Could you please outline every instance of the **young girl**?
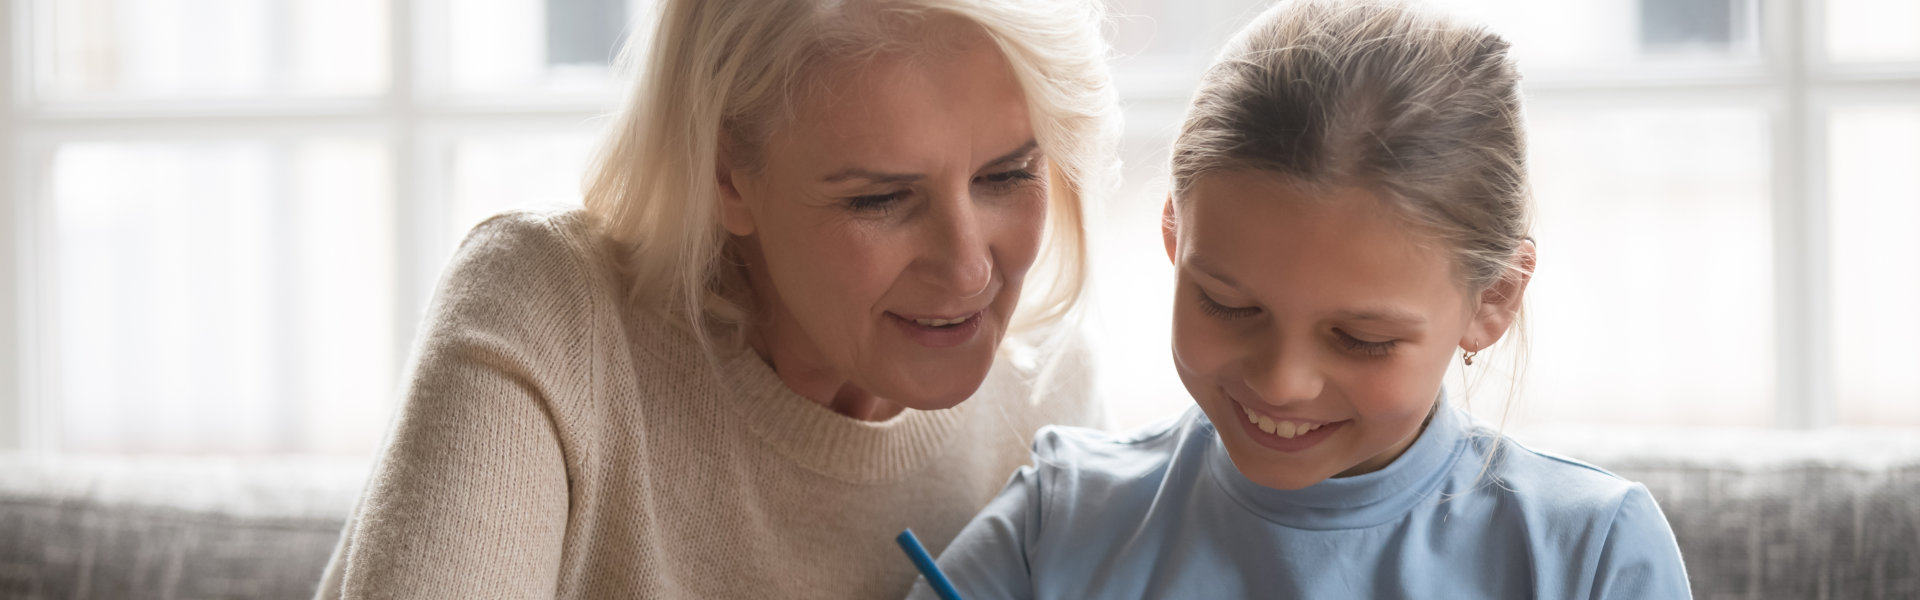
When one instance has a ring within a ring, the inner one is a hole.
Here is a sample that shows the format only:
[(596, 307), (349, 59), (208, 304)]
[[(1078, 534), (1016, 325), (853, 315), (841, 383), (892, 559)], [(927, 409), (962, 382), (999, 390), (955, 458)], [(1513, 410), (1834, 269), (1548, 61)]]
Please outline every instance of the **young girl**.
[(1688, 598), (1688, 582), (1672, 532), (1646, 488), (1590, 465), (1527, 449), (1476, 422), (1442, 393), (1442, 377), (1458, 348), (1466, 365), (1514, 326), (1534, 263), (1517, 75), (1502, 38), (1398, 4), (1298, 0), (1278, 5), (1246, 28), (1207, 72), (1175, 147), (1163, 235), (1178, 276), (1172, 339), (1175, 368), (1198, 406), (1177, 419), (1124, 438), (1069, 427), (1045, 430), (1035, 439), (1034, 466), (1024, 467), (943, 553), (938, 563), (965, 598)]

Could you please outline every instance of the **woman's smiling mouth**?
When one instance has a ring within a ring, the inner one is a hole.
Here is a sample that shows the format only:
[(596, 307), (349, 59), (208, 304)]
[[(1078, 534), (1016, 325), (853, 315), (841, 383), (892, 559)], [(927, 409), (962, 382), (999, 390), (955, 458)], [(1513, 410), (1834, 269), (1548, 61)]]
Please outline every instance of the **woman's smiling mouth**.
[(888, 316), (913, 341), (929, 348), (946, 348), (961, 345), (975, 338), (980, 328), (981, 317), (984, 311), (977, 311), (952, 317), (936, 316), (918, 316), (910, 317), (888, 312)]

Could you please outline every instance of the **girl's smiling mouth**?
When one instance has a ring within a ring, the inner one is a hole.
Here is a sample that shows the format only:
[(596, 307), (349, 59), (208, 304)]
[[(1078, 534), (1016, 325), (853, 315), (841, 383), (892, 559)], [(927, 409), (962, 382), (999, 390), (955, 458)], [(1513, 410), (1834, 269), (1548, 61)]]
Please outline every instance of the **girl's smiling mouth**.
[(1314, 447), (1350, 422), (1349, 420), (1331, 421), (1286, 418), (1275, 419), (1228, 397), (1240, 409), (1245, 419), (1238, 419), (1240, 428), (1255, 442), (1265, 447), (1282, 452), (1299, 452)]

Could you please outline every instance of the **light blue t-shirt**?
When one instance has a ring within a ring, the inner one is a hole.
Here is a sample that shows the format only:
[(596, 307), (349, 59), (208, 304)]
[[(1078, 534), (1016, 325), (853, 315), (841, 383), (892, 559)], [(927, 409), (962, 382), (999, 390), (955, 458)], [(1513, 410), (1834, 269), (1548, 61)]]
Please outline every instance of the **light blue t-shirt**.
[[(1380, 471), (1288, 491), (1259, 486), (1236, 470), (1210, 421), (1197, 409), (1124, 438), (1080, 428), (1048, 427), (1036, 435), (1032, 466), (1017, 470), (1003, 491), (944, 550), (937, 562), (966, 600), (1117, 598), (1612, 598), (1641, 600), (1691, 597), (1674, 535), (1645, 487), (1578, 461), (1531, 450), (1507, 439), (1498, 444), (1498, 460), (1487, 461), (1501, 436), (1443, 400), (1425, 430), (1403, 455)], [(923, 580), (915, 585), (911, 598), (935, 599)]]

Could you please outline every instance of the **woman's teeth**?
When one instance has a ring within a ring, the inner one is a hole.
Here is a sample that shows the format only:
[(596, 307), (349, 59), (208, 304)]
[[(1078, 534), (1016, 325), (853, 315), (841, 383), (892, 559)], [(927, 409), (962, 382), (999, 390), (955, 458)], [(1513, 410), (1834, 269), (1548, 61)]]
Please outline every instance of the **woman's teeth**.
[(914, 319), (915, 323), (923, 326), (936, 327), (940, 327), (960, 324), (970, 319), (974, 315), (967, 315), (953, 319)]
[(1243, 411), (1247, 414), (1249, 421), (1255, 425), (1264, 432), (1284, 438), (1293, 438), (1321, 428), (1325, 424), (1314, 424), (1291, 421), (1276, 421), (1264, 415), (1260, 415), (1252, 410), (1243, 406)]

